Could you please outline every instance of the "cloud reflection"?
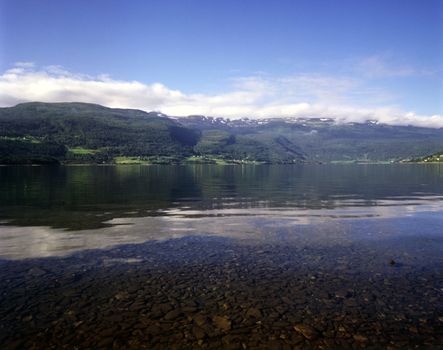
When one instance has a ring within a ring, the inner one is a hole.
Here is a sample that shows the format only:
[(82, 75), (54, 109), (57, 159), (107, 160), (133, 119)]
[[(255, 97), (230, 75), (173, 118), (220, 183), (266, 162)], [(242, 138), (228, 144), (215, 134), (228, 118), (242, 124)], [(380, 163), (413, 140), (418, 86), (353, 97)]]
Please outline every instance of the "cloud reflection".
[[(392, 224), (383, 229), (383, 219), (402, 219), (413, 217), (418, 221), (421, 215), (430, 215), (434, 218), (439, 218), (443, 212), (443, 196), (426, 196), (414, 198), (402, 198), (378, 200), (370, 206), (359, 200), (347, 200), (347, 205), (332, 209), (269, 208), (235, 208), (204, 210), (198, 210), (187, 207), (182, 207), (159, 211), (156, 216), (115, 218), (106, 222), (112, 226), (104, 228), (78, 231), (34, 226), (30, 227), (0, 226), (0, 257), (8, 259), (18, 259), (57, 256), (63, 256), (87, 249), (109, 248), (121, 244), (134, 244), (152, 240), (163, 240), (195, 235), (221, 236), (236, 239), (243, 243), (251, 243), (259, 241), (277, 242), (286, 239), (298, 240), (304, 244), (346, 244), (359, 237), (352, 229), (352, 222), (364, 220), (367, 222), (367, 232), (360, 232), (360, 236), (377, 230), (384, 234), (399, 234), (397, 230), (392, 230)], [(305, 234), (308, 226), (309, 235)]]

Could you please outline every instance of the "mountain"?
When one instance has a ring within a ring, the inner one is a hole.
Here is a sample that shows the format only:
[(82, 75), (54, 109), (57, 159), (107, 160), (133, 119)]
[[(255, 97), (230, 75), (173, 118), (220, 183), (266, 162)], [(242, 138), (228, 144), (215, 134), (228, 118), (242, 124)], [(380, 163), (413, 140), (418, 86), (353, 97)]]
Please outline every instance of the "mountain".
[(233, 162), (297, 163), (307, 161), (321, 162), (340, 161), (394, 161), (421, 157), (440, 151), (443, 147), (443, 129), (385, 125), (374, 122), (339, 124), (328, 118), (309, 118), (229, 119), (195, 116), (180, 118), (169, 117), (157, 112), (145, 112), (140, 110), (107, 108), (99, 105), (82, 103), (45, 103), (33, 102), (0, 109), (0, 163), (48, 163), (52, 162), (95, 163), (126, 163), (137, 162), (160, 163), (176, 163), (185, 161), (212, 162), (221, 160)]
[(202, 146), (208, 152), (205, 141), (205, 134), (212, 135), (217, 131), (225, 133), (225, 139), (230, 135), (241, 139), (256, 140), (283, 140), (295, 152), (302, 154), (305, 159), (322, 162), (341, 161), (394, 161), (418, 157), (436, 152), (443, 149), (443, 128), (438, 129), (407, 126), (397, 126), (382, 124), (372, 121), (361, 123), (336, 123), (333, 119), (325, 118), (277, 118), (254, 120), (250, 119), (228, 120), (199, 116), (192, 116), (187, 118), (179, 119), (182, 125), (202, 131), (203, 135), (196, 147)]
[(53, 161), (94, 162), (111, 162), (116, 157), (134, 156), (141, 157), (165, 157), (170, 160), (180, 159), (193, 153), (193, 148), (200, 137), (199, 132), (190, 129), (183, 126), (176, 121), (154, 112), (148, 113), (139, 110), (123, 109), (113, 109), (93, 104), (77, 103), (25, 103), (9, 108), (0, 108), (0, 162), (9, 163), (44, 162)]

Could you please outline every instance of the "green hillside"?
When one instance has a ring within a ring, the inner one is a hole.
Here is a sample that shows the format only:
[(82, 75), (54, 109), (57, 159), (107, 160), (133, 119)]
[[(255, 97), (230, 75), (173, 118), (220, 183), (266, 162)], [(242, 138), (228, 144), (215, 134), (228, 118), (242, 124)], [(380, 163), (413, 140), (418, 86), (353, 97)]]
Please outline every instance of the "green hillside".
[(222, 130), (203, 130), (198, 144), (193, 148), (198, 155), (217, 156), (227, 159), (256, 161), (260, 162), (281, 163), (294, 163), (302, 161), (305, 159), (298, 147), (283, 136), (262, 134), (252, 135), (235, 135)]
[(327, 118), (283, 119), (256, 120), (252, 119), (234, 120), (196, 116), (173, 119), (156, 112), (147, 113), (139, 110), (107, 108), (99, 105), (80, 103), (35, 103), (20, 104), (14, 107), (0, 109), (0, 164), (58, 163), (117, 163), (121, 164), (198, 162), (239, 163), (251, 162), (272, 163), (327, 162), (368, 162), (399, 161), (405, 159), (420, 159), (429, 154), (435, 154), (426, 161), (436, 161), (443, 146), (443, 129), (385, 125), (372, 122), (339, 124)]
[[(281, 148), (288, 150), (289, 159), (291, 152), (302, 154), (304, 158), (311, 161), (326, 162), (352, 162), (356, 161), (365, 162), (377, 162), (396, 161), (419, 157), (436, 152), (443, 149), (443, 129), (415, 127), (411, 126), (395, 126), (375, 123), (371, 122), (339, 124), (327, 119), (320, 119), (316, 118), (296, 120), (272, 119), (258, 122), (251, 120), (226, 122), (219, 119), (193, 116), (182, 120), (182, 125), (202, 131), (203, 135), (224, 132), (224, 139), (255, 140), (267, 143), (280, 144), (273, 150), (281, 149), (277, 152), (282, 157)], [(204, 150), (208, 153), (213, 152), (213, 147), (208, 147), (208, 143), (204, 142)], [(228, 149), (233, 146), (226, 144), (223, 148)], [(201, 140), (197, 147), (201, 144)]]
[(9, 108), (0, 108), (0, 163), (10, 163), (51, 162), (55, 160), (69, 162), (113, 162), (115, 157), (135, 157), (160, 161), (178, 161), (193, 153), (193, 147), (198, 141), (199, 133), (182, 126), (174, 120), (160, 116), (155, 113), (147, 113), (139, 110), (113, 109), (91, 104), (77, 103), (26, 103)]

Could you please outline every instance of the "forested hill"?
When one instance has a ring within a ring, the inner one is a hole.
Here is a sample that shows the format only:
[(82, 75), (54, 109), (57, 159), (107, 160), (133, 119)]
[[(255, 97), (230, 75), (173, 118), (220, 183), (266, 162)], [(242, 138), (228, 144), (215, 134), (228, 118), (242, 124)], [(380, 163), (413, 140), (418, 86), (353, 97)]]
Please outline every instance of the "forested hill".
[(275, 140), (280, 139), (296, 148), (307, 160), (322, 162), (352, 162), (356, 161), (365, 162), (396, 161), (421, 157), (443, 150), (443, 128), (426, 128), (410, 126), (399, 126), (380, 124), (375, 121), (368, 121), (364, 123), (336, 123), (333, 119), (325, 118), (272, 118), (264, 120), (251, 119), (229, 120), (199, 116), (192, 116), (180, 120), (182, 124), (190, 128), (197, 129), (203, 133), (197, 148), (207, 149), (205, 139), (211, 140), (217, 135), (234, 135), (241, 140)]
[(0, 162), (9, 164), (62, 162), (71, 163), (121, 163), (236, 162), (295, 163), (307, 161), (323, 162), (336, 161), (394, 161), (421, 157), (440, 151), (443, 147), (443, 129), (383, 125), (375, 122), (339, 124), (328, 118), (269, 119), (265, 120), (246, 119), (234, 120), (196, 116), (181, 118), (172, 118), (156, 112), (149, 113), (139, 110), (109, 108), (98, 105), (82, 103), (34, 103), (23, 103), (14, 107), (0, 108)]
[(0, 108), (0, 162), (7, 163), (47, 162), (55, 161), (90, 162), (113, 162), (116, 157), (135, 156), (143, 158), (151, 157), (158, 158), (165, 157), (165, 161), (173, 161), (193, 154), (193, 149), (199, 138), (199, 132), (185, 127), (173, 120), (165, 117), (158, 113), (147, 113), (139, 110), (107, 108), (99, 105), (80, 103), (25, 103), (9, 108)]

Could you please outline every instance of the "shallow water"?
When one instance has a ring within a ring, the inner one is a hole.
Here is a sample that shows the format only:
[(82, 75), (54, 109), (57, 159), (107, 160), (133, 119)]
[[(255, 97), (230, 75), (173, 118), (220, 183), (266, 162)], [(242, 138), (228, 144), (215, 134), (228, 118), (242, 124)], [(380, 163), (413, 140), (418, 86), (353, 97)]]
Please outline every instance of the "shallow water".
[(0, 342), (4, 348), (154, 348), (388, 348), (438, 348), (443, 345), (443, 165), (393, 165), (217, 166), (144, 166), (0, 167), (0, 296)]

